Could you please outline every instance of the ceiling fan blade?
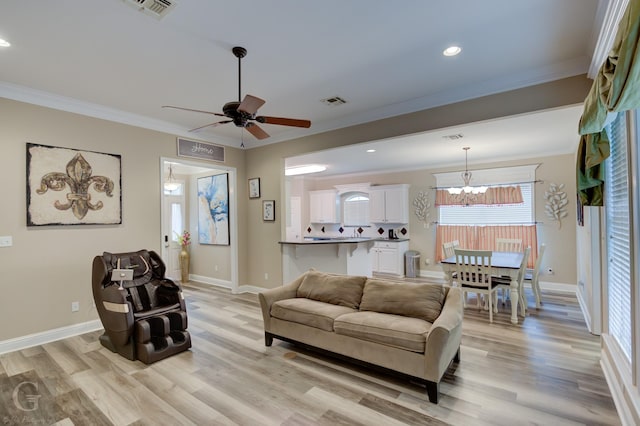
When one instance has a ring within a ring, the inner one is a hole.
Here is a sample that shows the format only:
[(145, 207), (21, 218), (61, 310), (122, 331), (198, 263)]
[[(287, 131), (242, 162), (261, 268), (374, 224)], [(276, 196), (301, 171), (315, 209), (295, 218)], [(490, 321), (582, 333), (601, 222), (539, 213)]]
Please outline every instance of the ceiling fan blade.
[(213, 112), (195, 109), (181, 107), (168, 105), (163, 105), (162, 108), (169, 108), (182, 110), (194, 112), (204, 113), (219, 116), (225, 117), (225, 115), (220, 113)]
[(263, 123), (281, 125), (299, 127), (305, 128), (309, 128), (311, 124), (310, 120), (294, 119), (290, 118), (274, 117), (264, 116), (260, 116), (255, 118), (258, 122)]
[(193, 132), (197, 131), (206, 127), (214, 127), (223, 124), (228, 123), (234, 121), (232, 120), (223, 120), (223, 121), (211, 123), (192, 129), (188, 130), (189, 132)]
[(269, 137), (269, 133), (268, 135), (264, 130), (254, 123), (247, 123), (246, 127), (245, 127), (252, 135), (258, 139), (265, 139)]
[(255, 97), (251, 95), (246, 95), (238, 107), (238, 111), (241, 111), (252, 115), (256, 113), (257, 111), (266, 101), (262, 99)]

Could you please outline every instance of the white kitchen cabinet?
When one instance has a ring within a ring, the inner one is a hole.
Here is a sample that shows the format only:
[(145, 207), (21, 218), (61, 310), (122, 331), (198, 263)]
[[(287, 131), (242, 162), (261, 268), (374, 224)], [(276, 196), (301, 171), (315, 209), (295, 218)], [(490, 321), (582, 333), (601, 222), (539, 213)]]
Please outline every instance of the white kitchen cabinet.
[(400, 276), (404, 276), (404, 254), (409, 248), (409, 241), (390, 241), (376, 241), (372, 249), (371, 250), (373, 254), (373, 263), (372, 272), (377, 273), (388, 274)]
[(409, 222), (409, 184), (400, 184), (398, 185), (388, 185), (372, 187), (369, 192), (370, 220), (373, 223), (384, 223), (405, 224)]
[(340, 223), (338, 190), (318, 190), (318, 191), (309, 191), (310, 205), (310, 223)]

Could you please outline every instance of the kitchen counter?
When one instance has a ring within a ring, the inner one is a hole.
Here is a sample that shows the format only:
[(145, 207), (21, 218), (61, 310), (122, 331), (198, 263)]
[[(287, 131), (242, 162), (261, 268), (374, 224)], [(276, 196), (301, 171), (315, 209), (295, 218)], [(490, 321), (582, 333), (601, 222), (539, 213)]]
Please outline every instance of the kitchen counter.
[(285, 284), (290, 282), (298, 276), (312, 268), (319, 271), (351, 275), (372, 276), (374, 261), (374, 247), (376, 243), (383, 242), (391, 244), (410, 241), (406, 238), (393, 239), (385, 238), (349, 237), (323, 237), (306, 237), (300, 240), (283, 241), (279, 242), (283, 256), (283, 279)]

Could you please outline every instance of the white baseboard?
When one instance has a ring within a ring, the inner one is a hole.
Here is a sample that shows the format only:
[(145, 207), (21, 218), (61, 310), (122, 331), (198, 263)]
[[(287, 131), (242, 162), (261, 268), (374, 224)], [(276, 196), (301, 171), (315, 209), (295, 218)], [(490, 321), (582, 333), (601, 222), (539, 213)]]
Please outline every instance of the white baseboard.
[(103, 329), (102, 323), (99, 319), (72, 325), (46, 331), (23, 336), (11, 339), (0, 341), (0, 354), (11, 352), (51, 342), (85, 333)]
[(632, 373), (628, 366), (628, 362), (620, 352), (614, 338), (607, 334), (602, 334), (601, 366), (608, 385), (618, 414), (622, 425), (626, 426), (636, 425), (640, 424), (640, 394), (637, 387), (632, 384)]
[(238, 292), (239, 293), (246, 293), (257, 294), (265, 290), (267, 290), (267, 288), (258, 287), (256, 286), (244, 285), (239, 287)]
[(232, 290), (233, 290), (231, 281), (223, 280), (218, 279), (194, 274), (190, 274), (189, 279), (196, 282), (213, 286), (226, 288)]

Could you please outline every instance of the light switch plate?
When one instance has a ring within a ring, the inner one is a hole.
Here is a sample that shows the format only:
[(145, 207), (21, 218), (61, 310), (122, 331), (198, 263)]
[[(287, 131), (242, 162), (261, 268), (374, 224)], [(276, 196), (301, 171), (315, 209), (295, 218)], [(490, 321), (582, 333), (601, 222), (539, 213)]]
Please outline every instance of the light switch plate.
[(0, 247), (9, 247), (13, 245), (12, 240), (12, 236), (0, 236)]

